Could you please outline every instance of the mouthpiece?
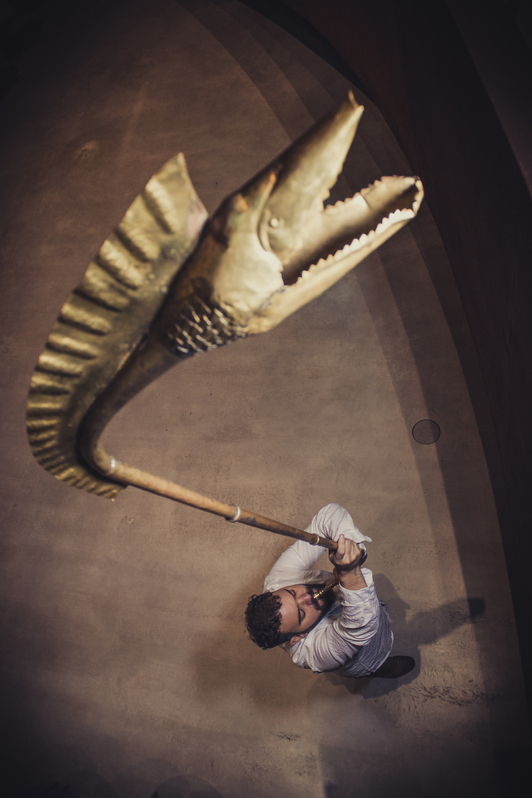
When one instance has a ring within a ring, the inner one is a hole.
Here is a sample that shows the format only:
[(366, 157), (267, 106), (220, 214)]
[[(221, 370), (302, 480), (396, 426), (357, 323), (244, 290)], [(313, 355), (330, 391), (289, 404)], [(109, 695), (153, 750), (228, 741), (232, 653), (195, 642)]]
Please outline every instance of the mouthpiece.
[(319, 599), (327, 592), (333, 588), (337, 585), (338, 585), (338, 581), (335, 577), (332, 581), (323, 588), (317, 592), (313, 594), (313, 598), (315, 599)]
[[(333, 580), (320, 590), (314, 593), (313, 594), (313, 598), (317, 600), (321, 598), (324, 594), (339, 584), (338, 580), (335, 577)], [(367, 558), (367, 551), (364, 552), (359, 562), (359, 565), (362, 566), (365, 562)]]

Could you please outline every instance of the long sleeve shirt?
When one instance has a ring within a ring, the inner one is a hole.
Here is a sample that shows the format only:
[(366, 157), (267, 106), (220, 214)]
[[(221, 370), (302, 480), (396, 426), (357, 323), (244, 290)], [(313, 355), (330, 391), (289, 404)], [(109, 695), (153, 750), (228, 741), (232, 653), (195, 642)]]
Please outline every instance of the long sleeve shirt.
[[(348, 590), (339, 585), (335, 589), (337, 600), (333, 607), (306, 636), (293, 645), (286, 643), (282, 646), (298, 666), (318, 672), (345, 669), (362, 648), (367, 645), (377, 633), (383, 621), (381, 606), (376, 594), (371, 569), (361, 568), (367, 586), (358, 590)], [(298, 540), (280, 556), (265, 580), (264, 591), (274, 591), (289, 585), (327, 582), (333, 579), (333, 573), (310, 568), (325, 551), (325, 547), (315, 546)], [(337, 504), (329, 504), (318, 512), (305, 531), (335, 540), (342, 534), (365, 548), (365, 543), (372, 540), (363, 535), (355, 525), (348, 511)], [(375, 653), (377, 664), (374, 669), (386, 658), (391, 648), (391, 633), (388, 626), (388, 636)]]

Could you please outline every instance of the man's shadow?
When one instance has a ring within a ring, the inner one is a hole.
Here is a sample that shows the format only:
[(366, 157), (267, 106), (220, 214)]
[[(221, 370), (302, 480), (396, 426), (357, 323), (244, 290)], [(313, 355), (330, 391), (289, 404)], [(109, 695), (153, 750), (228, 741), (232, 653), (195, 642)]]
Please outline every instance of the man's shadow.
[(390, 580), (382, 574), (376, 574), (374, 578), (377, 596), (386, 603), (394, 636), (392, 655), (405, 654), (414, 657), (417, 666), (401, 680), (366, 677), (354, 679), (339, 676), (332, 672), (325, 674), (328, 681), (337, 686), (343, 685), (351, 694), (360, 694), (365, 698), (372, 698), (384, 695), (394, 690), (399, 685), (409, 684), (417, 678), (421, 668), (421, 658), (419, 647), (436, 642), (464, 624), (471, 623), (485, 612), (485, 603), (482, 598), (460, 599), (446, 604), (436, 609), (417, 612), (408, 622), (406, 613), (412, 607), (401, 599)]

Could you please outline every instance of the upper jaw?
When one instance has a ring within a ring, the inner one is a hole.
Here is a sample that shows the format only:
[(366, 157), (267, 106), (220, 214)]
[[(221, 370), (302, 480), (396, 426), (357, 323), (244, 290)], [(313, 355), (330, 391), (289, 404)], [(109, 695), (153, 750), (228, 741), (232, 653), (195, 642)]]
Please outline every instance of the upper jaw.
[(343, 168), (344, 161), (351, 146), (364, 109), (355, 101), (351, 91), (341, 105), (315, 124), (276, 159), (271, 166), (277, 173), (275, 183), (267, 200), (260, 223), (260, 237), (266, 247), (270, 241), (270, 246), (280, 252), (287, 243), (287, 237), (292, 238), (306, 225), (307, 219), (322, 210), (323, 205)]

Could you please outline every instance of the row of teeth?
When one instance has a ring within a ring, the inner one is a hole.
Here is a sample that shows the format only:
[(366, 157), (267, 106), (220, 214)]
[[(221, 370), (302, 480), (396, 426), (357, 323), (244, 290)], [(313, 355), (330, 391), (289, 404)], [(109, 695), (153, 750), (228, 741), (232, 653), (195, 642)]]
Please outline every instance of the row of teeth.
[(363, 209), (367, 209), (368, 205), (366, 201), (363, 196), (359, 192), (352, 197), (345, 200), (338, 200), (336, 203), (328, 205), (324, 207), (324, 212), (330, 214), (335, 213), (336, 209), (340, 208), (344, 208), (349, 206), (353, 204), (360, 205)]
[[(365, 233), (358, 238), (354, 239), (350, 244), (346, 244), (343, 248), (329, 255), (326, 259), (320, 258), (317, 263), (312, 265), (302, 273), (300, 279), (304, 278), (309, 275), (311, 271), (320, 269), (329, 266), (342, 259), (347, 255), (357, 251), (367, 245), (374, 238), (386, 230), (390, 226), (399, 222), (408, 220), (415, 216), (420, 203), (418, 202), (413, 204), (412, 209), (397, 209), (379, 223), (376, 228), (367, 234)], [(346, 204), (341, 202), (335, 204)]]

